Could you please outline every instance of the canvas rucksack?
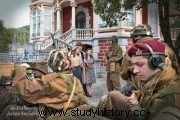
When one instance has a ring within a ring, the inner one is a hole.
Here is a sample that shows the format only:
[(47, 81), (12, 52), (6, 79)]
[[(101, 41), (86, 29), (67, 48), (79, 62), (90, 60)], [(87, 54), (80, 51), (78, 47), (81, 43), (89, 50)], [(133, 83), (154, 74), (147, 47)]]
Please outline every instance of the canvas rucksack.
[[(180, 109), (175, 107), (166, 107), (164, 108), (158, 113), (156, 115), (152, 120), (161, 120), (159, 119), (166, 120), (180, 120)], [(149, 105), (147, 106), (151, 106), (150, 105), (154, 99), (161, 97), (163, 97), (167, 95), (174, 94), (180, 94), (180, 88), (171, 86), (169, 87), (167, 87), (159, 91), (159, 92), (152, 96), (152, 97), (149, 102)]]
[(180, 109), (172, 107), (166, 107), (156, 115), (152, 120), (161, 120), (159, 119), (166, 120), (180, 120)]

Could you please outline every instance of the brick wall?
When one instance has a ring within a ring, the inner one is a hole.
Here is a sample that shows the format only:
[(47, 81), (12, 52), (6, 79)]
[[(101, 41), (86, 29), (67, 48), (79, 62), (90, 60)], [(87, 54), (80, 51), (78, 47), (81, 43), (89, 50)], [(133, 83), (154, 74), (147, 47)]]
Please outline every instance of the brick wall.
[(98, 43), (99, 49), (98, 58), (101, 62), (101, 66), (106, 66), (106, 64), (105, 53), (109, 52), (109, 48), (111, 43), (110, 41), (106, 39), (101, 39), (103, 40), (99, 40)]
[[(98, 48), (97, 55), (98, 61), (99, 59), (101, 63), (101, 67), (106, 67), (106, 62), (105, 53), (108, 53), (109, 52), (110, 44), (111, 46), (111, 41), (107, 38), (102, 38), (104, 39), (99, 39), (97, 43), (98, 43)], [(119, 45), (123, 51), (123, 53), (124, 55), (127, 51), (129, 45), (130, 47), (132, 44), (132, 39), (126, 38), (117, 38), (119, 39), (118, 42)]]

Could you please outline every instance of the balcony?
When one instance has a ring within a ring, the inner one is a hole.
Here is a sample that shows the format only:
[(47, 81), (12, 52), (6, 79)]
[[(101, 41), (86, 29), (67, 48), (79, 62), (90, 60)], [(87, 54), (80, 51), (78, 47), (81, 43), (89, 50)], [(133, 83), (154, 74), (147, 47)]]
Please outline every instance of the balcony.
[[(72, 42), (72, 41), (83, 40), (83, 41), (88, 40), (92, 40), (94, 34), (93, 29), (71, 29), (61, 35), (58, 34), (60, 33), (55, 33), (54, 38), (55, 38), (59, 41), (54, 41), (56, 42), (56, 46), (59, 46), (61, 44), (68, 44)], [(35, 50), (44, 50), (46, 49), (53, 44), (53, 41), (51, 36), (48, 37), (42, 41), (35, 42), (35, 47), (34, 45)]]

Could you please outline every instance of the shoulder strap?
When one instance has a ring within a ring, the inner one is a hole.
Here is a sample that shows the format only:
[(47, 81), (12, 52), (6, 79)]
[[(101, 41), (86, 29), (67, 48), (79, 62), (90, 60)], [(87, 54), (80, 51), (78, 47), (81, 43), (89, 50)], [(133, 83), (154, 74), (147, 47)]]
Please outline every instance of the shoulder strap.
[(180, 94), (180, 88), (174, 86), (170, 86), (168, 87), (167, 87), (158, 91), (159, 92), (155, 94), (150, 98), (149, 105), (148, 103), (147, 108), (149, 108), (153, 100), (157, 98), (163, 97), (170, 94)]
[(73, 76), (73, 81), (74, 81), (72, 90), (69, 98), (67, 102), (64, 106), (64, 110), (63, 108), (64, 111), (67, 110), (68, 107), (70, 103), (71, 102), (75, 92), (76, 87), (76, 83), (77, 79), (74, 77)]

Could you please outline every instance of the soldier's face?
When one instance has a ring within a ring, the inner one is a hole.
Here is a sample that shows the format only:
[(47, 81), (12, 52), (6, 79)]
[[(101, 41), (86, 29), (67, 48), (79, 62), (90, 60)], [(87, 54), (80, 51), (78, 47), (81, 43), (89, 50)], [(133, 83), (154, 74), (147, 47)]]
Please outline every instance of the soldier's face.
[(148, 58), (144, 56), (132, 56), (132, 62), (133, 66), (134, 70), (133, 68), (133, 72), (141, 81), (145, 81), (148, 80), (151, 76), (155, 74), (156, 71), (151, 69), (148, 64)]
[(134, 44), (135, 43), (143, 37), (140, 35), (135, 35), (133, 39)]

